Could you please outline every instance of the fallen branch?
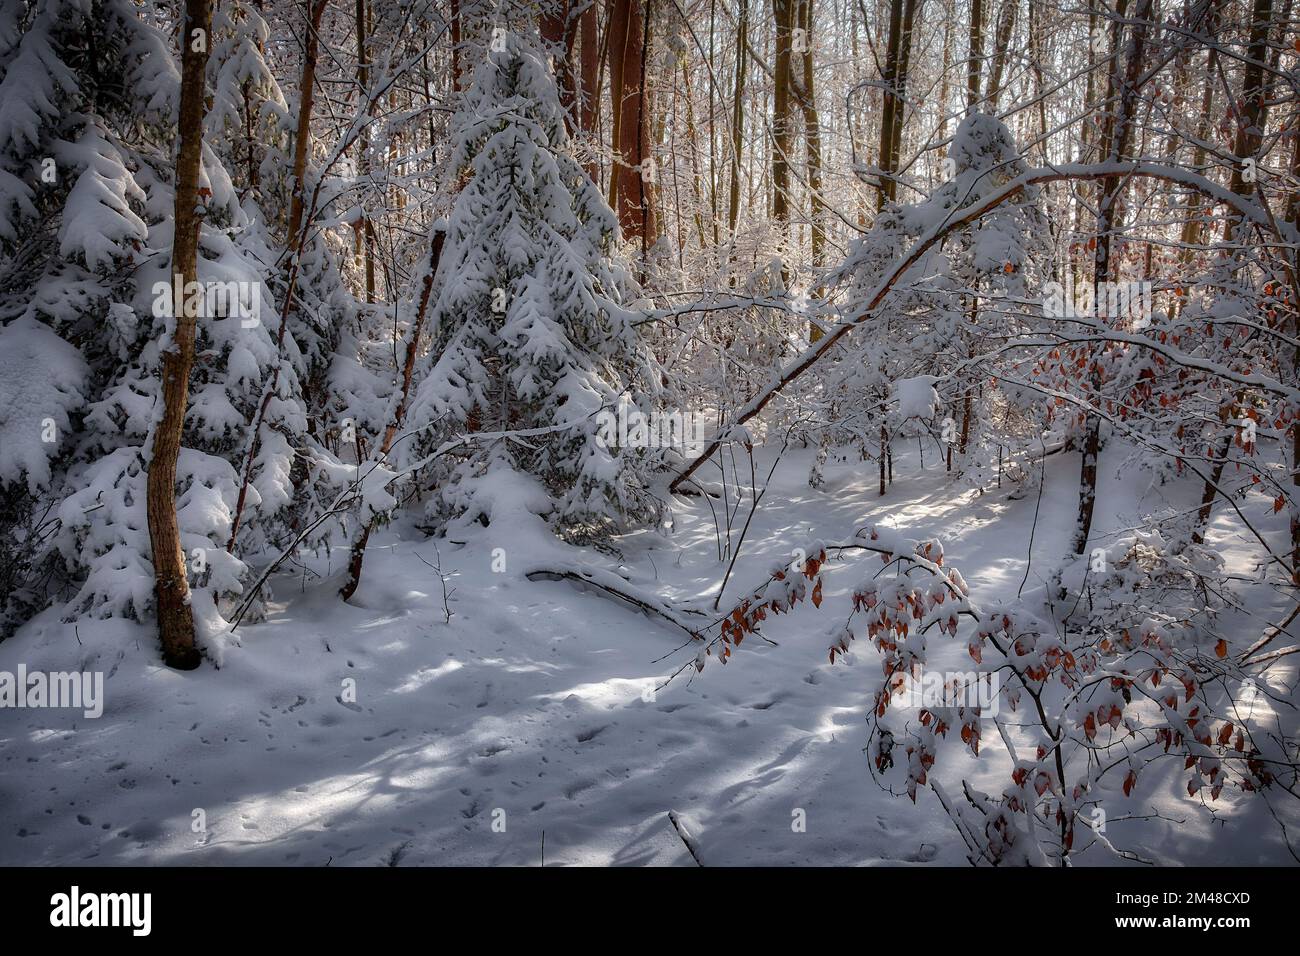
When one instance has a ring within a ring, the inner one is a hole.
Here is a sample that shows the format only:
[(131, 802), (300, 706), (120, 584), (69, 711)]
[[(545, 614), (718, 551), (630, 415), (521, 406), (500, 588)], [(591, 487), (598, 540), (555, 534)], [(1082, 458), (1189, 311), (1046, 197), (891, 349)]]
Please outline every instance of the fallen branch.
[(690, 623), (679, 614), (689, 614), (705, 616), (704, 612), (690, 608), (683, 608), (680, 612), (654, 595), (645, 592), (635, 593), (627, 588), (626, 580), (611, 572), (593, 568), (565, 568), (543, 567), (526, 572), (525, 576), (529, 581), (548, 580), (566, 580), (572, 582), (581, 589), (592, 588), (598, 593), (631, 606), (648, 615), (658, 616), (683, 631), (692, 639), (698, 638), (707, 625)]
[(704, 865), (701, 860), (698, 853), (696, 842), (689, 834), (680, 821), (679, 815), (675, 811), (669, 810), (668, 815), (669, 819), (681, 840), (686, 847), (698, 866), (703, 867)]

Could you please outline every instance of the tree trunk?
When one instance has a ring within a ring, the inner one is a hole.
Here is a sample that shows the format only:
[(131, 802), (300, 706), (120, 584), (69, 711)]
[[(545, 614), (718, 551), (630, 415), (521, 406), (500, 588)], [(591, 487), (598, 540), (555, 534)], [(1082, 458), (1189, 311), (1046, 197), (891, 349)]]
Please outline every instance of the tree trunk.
[[(814, 270), (826, 264), (826, 228), (827, 206), (822, 193), (822, 156), (820, 122), (815, 93), (813, 0), (800, 0), (800, 21), (807, 43), (802, 54), (802, 84), (798, 92), (804, 118), (809, 196), (811, 260)], [(810, 321), (809, 330), (809, 342), (816, 342), (822, 335), (821, 327)], [(820, 298), (824, 290), (819, 286), (814, 293), (814, 298)]]
[(309, 23), (305, 38), (303, 66), (299, 92), (300, 98), (294, 148), (293, 171), (293, 187), (287, 233), (288, 243), (294, 243), (302, 224), (305, 202), (305, 178), (311, 138), (310, 123), (314, 98), (315, 75), (319, 48), (319, 30), (327, 0), (315, 0), (309, 4)]
[[(446, 234), (440, 229), (433, 238), (429, 268), (423, 280), (415, 318), (405, 348), (400, 397), (392, 419), (386, 428), (380, 445), (378, 458), (381, 460), (391, 451), (406, 413), (412, 386), (415, 363), (419, 351), (421, 336), (428, 312), (434, 280), (440, 261)], [(350, 549), (347, 578), (338, 593), (346, 602), (353, 596), (360, 582), (365, 552), (375, 523), (373, 518), (366, 521)]]
[(987, 101), (983, 109), (991, 115), (996, 115), (999, 98), (1002, 91), (1002, 82), (1009, 53), (1008, 46), (1015, 23), (1019, 0), (1004, 0), (998, 19), (995, 33), (993, 58), (987, 94)]
[(983, 0), (973, 0), (970, 15), (967, 67), (967, 112), (973, 112), (979, 103), (982, 65), (983, 27)]
[(188, 385), (195, 354), (196, 316), (191, 315), (184, 288), (197, 280), (197, 259), (201, 218), (198, 189), (201, 167), (202, 129), (206, 103), (205, 76), (211, 27), (210, 0), (185, 0), (185, 29), (181, 32), (182, 66), (175, 192), (172, 271), (175, 330), (172, 343), (161, 355), (161, 389), (164, 413), (155, 430), (147, 476), (146, 513), (154, 568), (158, 623), (164, 662), (180, 670), (196, 669), (200, 662), (187, 578), (187, 566), (180, 538), (176, 506), (176, 469), (183, 433), (188, 397)]
[(612, 0), (609, 27), (609, 71), (611, 86), (611, 105), (614, 122), (615, 159), (611, 179), (611, 204), (616, 210), (624, 240), (640, 241), (644, 253), (656, 238), (653, 197), (655, 169), (641, 165), (650, 155), (648, 129), (649, 119), (644, 86), (645, 37), (649, 0)]
[[(598, 85), (599, 53), (597, 11), (595, 0), (592, 0), (580, 18), (581, 47), (580, 52), (580, 92), (579, 125), (582, 132), (589, 138), (594, 138), (599, 112)], [(598, 182), (599, 166), (594, 156), (586, 165), (586, 171), (593, 182)]]
[[(1196, 130), (1197, 142), (1193, 150), (1191, 169), (1203, 168), (1206, 158), (1206, 147), (1212, 118), (1215, 85), (1218, 81), (1218, 47), (1210, 45), (1206, 62), (1205, 83)], [(1179, 263), (1184, 267), (1190, 265), (1194, 254), (1194, 247), (1203, 240), (1203, 228), (1200, 193), (1193, 192), (1189, 197), (1185, 209), (1185, 216), (1180, 237)], [(1178, 297), (1179, 305), (1187, 297), (1185, 293)]]
[(898, 76), (903, 27), (903, 10), (905, 0), (891, 0), (885, 66), (881, 77), (883, 92), (878, 154), (879, 182), (877, 193), (877, 210), (883, 210), (895, 197), (896, 184), (893, 177), (896, 172), (893, 162), (893, 130), (899, 114)]
[[(1127, 153), (1133, 125), (1134, 108), (1147, 31), (1151, 14), (1152, 0), (1141, 0), (1136, 14), (1127, 62), (1122, 64), (1121, 45), (1127, 0), (1119, 0), (1113, 25), (1112, 64), (1108, 86), (1107, 102), (1117, 102), (1116, 110), (1109, 114), (1102, 141), (1102, 151), (1111, 161), (1118, 161)], [(1080, 477), (1080, 499), (1073, 546), (1074, 554), (1082, 555), (1086, 550), (1095, 508), (1101, 420), (1096, 414), (1088, 414)], [(1119, 202), (1126, 180), (1120, 175), (1109, 175), (1102, 180), (1097, 215), (1097, 231), (1094, 258), (1094, 283), (1109, 281), (1112, 241), (1120, 212)], [(1102, 382), (1099, 368), (1090, 354), (1090, 378), (1094, 400), (1099, 400)]]
[(879, 494), (883, 497), (886, 493), (888, 433), (886, 426), (882, 423), (880, 427), (880, 447), (879, 470)]
[[(890, 154), (890, 170), (896, 174), (901, 168), (901, 157), (902, 137), (906, 116), (906, 100), (910, 69), (910, 58), (913, 30), (918, 0), (906, 0), (904, 7), (901, 36), (898, 54), (898, 65), (895, 80), (895, 106), (894, 117), (891, 129)], [(896, 183), (891, 183), (891, 198), (896, 196)]]
[[(1254, 159), (1262, 141), (1261, 116), (1265, 90), (1263, 67), (1268, 51), (1268, 36), (1272, 18), (1272, 0), (1254, 0), (1248, 52), (1243, 74), (1241, 101), (1233, 152), (1237, 159), (1232, 168), (1230, 187), (1235, 194), (1247, 197), (1254, 192), (1254, 184), (1243, 175), (1243, 160)], [(1199, 541), (1203, 529), (1209, 521), (1225, 461), (1231, 451), (1234, 426), (1229, 423), (1229, 431), (1223, 442), (1223, 450), (1203, 488), (1202, 506), (1198, 512), (1195, 536)], [(1244, 243), (1246, 239), (1241, 216), (1229, 208), (1224, 219), (1223, 238), (1225, 244)], [(1240, 259), (1240, 253), (1229, 249), (1227, 255)]]
[[(1300, 418), (1296, 418), (1291, 427), (1291, 447), (1292, 483), (1295, 490), (1291, 505), (1290, 530), (1292, 545), (1292, 583), (1300, 587), (1300, 510), (1296, 507), (1300, 499)], [(1292, 302), (1300, 304), (1300, 250), (1292, 250), (1290, 257), (1290, 280)], [(1300, 227), (1300, 190), (1291, 190), (1286, 219), (1293, 229)], [(1300, 181), (1300, 135), (1293, 138), (1293, 154), (1291, 172), (1293, 180)], [(1292, 338), (1300, 338), (1300, 309), (1293, 308)], [(1292, 368), (1293, 382), (1300, 371), (1300, 347), (1293, 349)]]
[[(375, 241), (373, 227), (365, 211), (365, 200), (368, 192), (363, 188), (360, 198), (361, 214), (358, 237), (364, 275), (366, 302), (372, 305), (376, 300), (376, 290), (374, 252)], [(367, 48), (367, 19), (366, 0), (356, 0), (355, 7), (357, 57), (357, 78), (361, 97), (367, 97), (369, 92), (369, 66)], [(364, 181), (368, 179), (370, 167), (369, 153), (370, 143), (368, 132), (363, 131), (358, 138), (358, 176)]]
[(746, 77), (748, 0), (739, 0), (737, 17), (735, 86), (734, 87), (731, 136), (732, 142), (732, 158), (730, 176), (728, 220), (728, 236), (733, 245), (738, 222), (740, 203), (740, 168), (743, 145), (744, 105), (743, 101)]
[(460, 6), (460, 0), (450, 0), (450, 32), (451, 54), (451, 82), (453, 92), (460, 92), (462, 88), (461, 65), (462, 20)]
[(783, 266), (789, 257), (789, 201), (791, 145), (793, 137), (792, 109), (790, 89), (795, 0), (772, 0), (775, 31), (774, 96), (773, 101), (771, 173), (772, 177), (772, 215), (777, 232)]
[[(290, 264), (277, 337), (277, 350), (282, 349), (293, 304), (294, 288), (306, 236), (304, 228), (305, 198), (304, 184), (310, 140), (310, 129), (315, 73), (318, 56), (319, 28), (326, 5), (326, 0), (308, 0), (314, 4), (308, 7), (309, 23), (305, 39), (294, 155), (294, 179), (286, 241), (293, 254)], [(261, 427), (278, 383), (279, 369), (278, 364), (272, 374), (270, 386), (266, 391), (251, 424), (251, 439), (231, 524), (231, 531), (226, 550), (233, 555), (260, 444)]]

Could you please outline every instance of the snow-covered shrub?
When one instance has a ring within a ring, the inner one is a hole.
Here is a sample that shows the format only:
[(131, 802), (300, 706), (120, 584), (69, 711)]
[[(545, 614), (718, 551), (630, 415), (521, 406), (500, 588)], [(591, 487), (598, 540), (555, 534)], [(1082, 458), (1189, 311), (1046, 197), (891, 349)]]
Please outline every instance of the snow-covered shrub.
[[(856, 552), (875, 553), (885, 565), (853, 589), (850, 619), (830, 628), (829, 657), (833, 663), (862, 639), (878, 651), (885, 676), (874, 696), (867, 752), (872, 772), (887, 790), (893, 774), (902, 775), (902, 791), (915, 802), (928, 786), (950, 817), (975, 865), (1059, 865), (1093, 846), (1132, 859), (1106, 836), (1106, 815), (1140, 814), (1160, 793), (1142, 790), (1141, 783), (1167, 756), (1182, 762), (1187, 798), (1217, 800), (1277, 787), (1293, 789), (1300, 777), (1293, 741), (1265, 724), (1252, 708), (1262, 693), (1248, 651), (1212, 634), (1206, 614), (1189, 614), (1164, 596), (1208, 586), (1219, 564), (1203, 547), (1173, 548), (1154, 534), (1134, 533), (1097, 560), (1108, 613), (1091, 615), (1055, 610), (1052, 587), (1012, 604), (979, 607), (958, 570), (945, 565), (941, 541), (910, 541), (887, 528), (864, 528), (846, 542), (811, 544), (802, 569), (775, 568), (767, 581), (701, 633), (693, 665), (701, 670), (710, 657), (726, 661), (747, 634), (757, 633), (768, 613), (789, 610), (809, 593), (818, 608), (828, 561)], [(1009, 774), (1001, 793), (983, 793), (956, 764), (949, 739), (977, 758), (999, 744)], [(945, 681), (936, 700), (910, 693), (944, 657), (943, 634), (961, 646), (970, 663)]]
[[(877, 307), (864, 332), (840, 345), (816, 383), (809, 384), (808, 405), (824, 409), (821, 442), (832, 445), (857, 444), (866, 458), (870, 442), (889, 442), (893, 425), (920, 417), (898, 415), (899, 384), (926, 376), (940, 384), (944, 408), (923, 419), (934, 423), (935, 438), (967, 452), (959, 468), (973, 484), (984, 484), (993, 473), (998, 450), (1014, 436), (994, 435), (991, 407), (1000, 399), (987, 363), (971, 359), (1006, 343), (1029, 329), (1046, 250), (1038, 190), (1028, 186), (1021, 195), (949, 235), (910, 264)], [(955, 212), (991, 195), (1028, 169), (1005, 125), (994, 118), (975, 113), (961, 123), (948, 150), (955, 175), (919, 203), (891, 205), (881, 211), (866, 234), (853, 242), (844, 261), (828, 275), (828, 286), (845, 294), (844, 315), (856, 319), (875, 297), (885, 276), (906, 258), (911, 246)]]

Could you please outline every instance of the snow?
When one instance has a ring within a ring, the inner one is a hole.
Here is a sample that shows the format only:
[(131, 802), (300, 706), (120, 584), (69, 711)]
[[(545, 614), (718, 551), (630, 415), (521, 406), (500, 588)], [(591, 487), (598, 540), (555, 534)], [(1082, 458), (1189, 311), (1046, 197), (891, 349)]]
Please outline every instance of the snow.
[(0, 329), (0, 446), (4, 451), (0, 458), (0, 483), (15, 482), (24, 477), (30, 492), (48, 485), (51, 477), (50, 459), (58, 452), (70, 430), (70, 415), (84, 402), (83, 391), (89, 370), (76, 348), (36, 322), (24, 318)]
[(935, 383), (940, 381), (940, 377), (927, 375), (902, 379), (895, 383), (895, 391), (897, 402), (896, 414), (900, 420), (917, 419), (929, 422), (934, 416), (940, 404), (939, 397), (934, 387)]
[[(9, 711), (0, 723), (0, 789), (8, 809), (0, 836), (3, 863), (388, 865), (540, 863), (543, 830), (546, 864), (696, 865), (688, 842), (704, 864), (965, 864), (962, 847), (933, 793), (922, 792), (916, 807), (875, 787), (866, 767), (866, 714), (882, 678), (873, 650), (859, 643), (842, 663), (827, 663), (824, 634), (845, 617), (854, 585), (881, 565), (873, 555), (832, 561), (821, 612), (807, 605), (764, 624), (770, 644), (751, 638), (724, 666), (662, 682), (694, 652), (674, 625), (563, 581), (527, 579), (539, 567), (586, 566), (598, 580), (687, 605), (712, 597), (721, 578), (708, 507), (698, 499), (677, 502), (672, 534), (642, 530), (614, 542), (621, 557), (560, 544), (533, 512), (550, 499), (535, 482), (505, 468), (491, 471), (475, 500), (492, 510), (490, 527), (469, 520), (444, 539), (429, 539), (402, 517), (372, 537), (363, 581), (352, 605), (336, 598), (345, 546), (277, 574), (268, 619), (228, 634), (221, 667), (180, 674), (159, 665), (152, 630), (120, 619), (65, 623), (47, 611), (0, 647), (0, 669), (92, 667), (106, 670), (104, 717), (94, 721), (65, 711)], [(905, 552), (907, 539), (942, 538), (944, 567), (961, 567), (973, 600), (988, 608), (1016, 598), (1035, 501), (955, 490), (939, 466), (921, 472), (915, 455), (898, 448), (895, 485), (880, 499), (872, 470), (832, 461), (821, 491), (804, 482), (813, 449), (788, 451), (767, 497), (781, 507), (759, 509), (726, 597), (741, 597), (800, 546), (847, 538), (855, 527), (876, 526), (879, 546)], [(1261, 801), (1226, 792), (1214, 805), (1187, 798), (1179, 768), (1153, 766), (1142, 777), (1141, 794), (1162, 818), (1126, 823), (1127, 797), (1105, 792), (1111, 842), (1163, 863), (1263, 865), (1290, 862), (1278, 828)], [(1049, 461), (1028, 587), (1043, 586), (1053, 557), (1067, 551), (1077, 487), (1077, 459), (1055, 455)], [(1272, 619), (1285, 598), (1252, 573), (1252, 543), (1226, 507), (1216, 514), (1209, 541), (1243, 582), (1241, 629)], [(1192, 501), (1195, 483), (1144, 492), (1103, 463), (1096, 538), (1107, 542), (1142, 510)], [(958, 744), (942, 744), (946, 766), (993, 793), (1004, 787), (1011, 760), (991, 741), (978, 761)], [(969, 667), (964, 641), (934, 636), (933, 666)], [(444, 623), (442, 587), (431, 563), (448, 575), (450, 623)], [(1096, 850), (1078, 855), (1078, 865), (1113, 862)], [(206, 832), (190, 828), (197, 808), (206, 813)], [(1293, 826), (1295, 810), (1276, 800), (1274, 808)], [(1283, 514), (1264, 531), (1285, 534)]]

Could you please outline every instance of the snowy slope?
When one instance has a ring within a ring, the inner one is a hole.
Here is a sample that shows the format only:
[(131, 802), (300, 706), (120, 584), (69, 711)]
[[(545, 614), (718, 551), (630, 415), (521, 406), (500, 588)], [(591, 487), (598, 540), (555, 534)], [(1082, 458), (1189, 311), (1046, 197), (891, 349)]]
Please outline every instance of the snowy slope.
[[(880, 791), (866, 770), (864, 716), (882, 677), (872, 649), (858, 646), (850, 664), (826, 662), (826, 633), (845, 616), (860, 567), (830, 571), (826, 604), (772, 620), (764, 631), (778, 646), (750, 639), (727, 664), (646, 692), (685, 661), (679, 630), (561, 581), (529, 581), (523, 572), (552, 561), (618, 569), (639, 588), (682, 599), (711, 598), (722, 576), (708, 507), (680, 498), (670, 531), (631, 535), (618, 543), (622, 558), (560, 545), (520, 506), (459, 545), (398, 525), (375, 536), (354, 607), (336, 598), (343, 550), (278, 576), (270, 620), (241, 626), (221, 666), (182, 675), (159, 665), (152, 631), (118, 621), (65, 624), (48, 612), (0, 647), (0, 669), (76, 667), (89, 660), (107, 671), (105, 716), (93, 721), (65, 711), (0, 711), (0, 864), (97, 863), (364, 865), (513, 864), (612, 864), (696, 865), (668, 814), (673, 810), (704, 865), (965, 863), (961, 844), (930, 792), (912, 802)], [(896, 484), (880, 499), (871, 464), (830, 464), (820, 491), (806, 485), (811, 450), (782, 461), (727, 591), (739, 595), (813, 538), (844, 538), (864, 523), (894, 526), (912, 537), (938, 536), (980, 601), (1014, 597), (1021, 581), (1036, 496), (1008, 501), (1006, 490), (954, 493), (941, 469), (921, 472), (913, 450), (895, 460)], [(1139, 793), (1167, 819), (1124, 821), (1124, 797), (1114, 795), (1110, 841), (1163, 863), (1291, 863), (1279, 830), (1263, 802), (1225, 794), (1213, 807), (1188, 799), (1173, 766), (1144, 776)], [(1049, 457), (1028, 588), (1067, 547), (1077, 492), (1077, 456)], [(1104, 468), (1098, 530), (1130, 526), (1141, 509), (1165, 504)], [(1222, 508), (1210, 536), (1236, 573), (1259, 580), (1241, 530)], [(957, 745), (943, 759), (992, 791), (1006, 780), (1006, 762), (992, 746), (978, 762)], [(1242, 629), (1260, 629), (1285, 602), (1264, 584), (1242, 583)], [(449, 575), (451, 622), (444, 623), (442, 586), (428, 564), (439, 563)], [(1294, 800), (1273, 807), (1296, 833)], [(963, 641), (943, 650), (961, 668)], [(195, 809), (206, 817), (206, 833), (192, 830)], [(1084, 853), (1078, 863), (1114, 861)], [(1285, 534), (1280, 515), (1268, 533)]]

